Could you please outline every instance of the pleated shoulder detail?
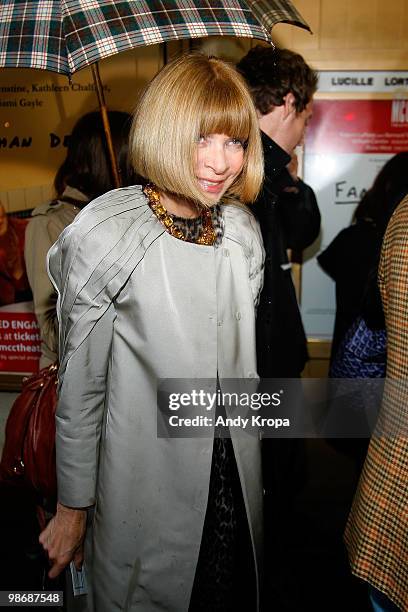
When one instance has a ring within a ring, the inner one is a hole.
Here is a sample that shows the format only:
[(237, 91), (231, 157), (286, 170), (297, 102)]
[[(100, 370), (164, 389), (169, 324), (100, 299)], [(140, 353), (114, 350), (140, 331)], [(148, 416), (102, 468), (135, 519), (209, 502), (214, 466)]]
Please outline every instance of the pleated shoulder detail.
[(78, 346), (82, 343), (98, 320), (102, 317), (115, 297), (125, 285), (133, 271), (142, 260), (148, 248), (166, 230), (157, 222), (139, 185), (111, 191), (91, 202), (62, 233), (48, 253), (48, 272), (58, 294), (57, 313), (59, 322), (60, 376), (61, 381), (69, 358)]

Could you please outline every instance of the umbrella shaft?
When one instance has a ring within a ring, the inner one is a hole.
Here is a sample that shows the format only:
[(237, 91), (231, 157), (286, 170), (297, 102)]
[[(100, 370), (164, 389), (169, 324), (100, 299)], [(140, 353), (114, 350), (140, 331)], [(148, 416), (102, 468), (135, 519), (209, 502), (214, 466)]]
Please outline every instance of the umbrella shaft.
[(114, 186), (116, 188), (120, 187), (121, 183), (117, 165), (117, 162), (112, 140), (108, 114), (101, 82), (98, 63), (96, 63), (91, 66), (93, 78), (98, 98), (99, 105), (104, 129), (108, 151), (110, 164)]

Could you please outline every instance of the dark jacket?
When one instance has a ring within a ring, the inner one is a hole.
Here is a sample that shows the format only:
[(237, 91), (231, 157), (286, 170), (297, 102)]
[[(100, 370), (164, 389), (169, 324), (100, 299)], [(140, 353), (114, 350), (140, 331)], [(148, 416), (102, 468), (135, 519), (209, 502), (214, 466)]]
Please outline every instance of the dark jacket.
[[(264, 285), (259, 304), (257, 318), (257, 348), (258, 372), (261, 377), (297, 377), (303, 369), (308, 357), (306, 339), (297, 301), (286, 250), (290, 249), (301, 251), (312, 243), (318, 235), (320, 227), (320, 214), (313, 190), (300, 180), (295, 182), (285, 167), (290, 161), (290, 156), (263, 132), (262, 137), (265, 160), (265, 181), (261, 192), (253, 207), (253, 211), (260, 224), (266, 253)], [(288, 187), (294, 190), (289, 192), (283, 190)]]
[(333, 359), (342, 340), (357, 317), (363, 316), (370, 328), (385, 328), (379, 290), (377, 284), (377, 270), (382, 240), (382, 236), (372, 222), (362, 220), (340, 231), (330, 244), (317, 258), (319, 264), (322, 268), (336, 283), (336, 314), (331, 355)]

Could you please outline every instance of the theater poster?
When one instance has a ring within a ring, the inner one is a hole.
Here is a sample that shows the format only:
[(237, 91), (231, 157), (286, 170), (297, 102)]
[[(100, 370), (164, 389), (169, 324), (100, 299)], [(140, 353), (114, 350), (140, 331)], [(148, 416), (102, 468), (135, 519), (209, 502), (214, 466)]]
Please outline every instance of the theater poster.
[[(326, 90), (331, 82), (334, 92), (336, 83), (359, 92), (354, 100), (352, 92), (347, 98), (338, 99), (334, 97), (315, 101), (313, 117), (307, 131), (304, 154), (304, 179), (315, 191), (322, 217), (321, 232), (318, 240), (305, 252), (302, 275), (301, 309), (307, 336), (311, 339), (330, 340), (333, 332), (335, 313), (335, 289), (333, 281), (317, 266), (316, 255), (327, 247), (337, 234), (351, 223), (355, 208), (386, 161), (396, 153), (408, 150), (408, 73), (354, 73), (342, 78), (340, 73), (328, 73), (323, 80)], [(402, 89), (382, 98), (362, 99), (361, 90), (369, 93), (373, 90), (383, 92), (387, 86)]]
[(14, 386), (10, 381), (10, 374), (19, 377), (37, 372), (38, 368), (40, 352), (40, 339), (38, 323), (33, 312), (32, 296), (24, 264), (24, 245), (25, 231), (28, 220), (26, 210), (22, 213), (7, 214), (0, 203), (0, 386)]

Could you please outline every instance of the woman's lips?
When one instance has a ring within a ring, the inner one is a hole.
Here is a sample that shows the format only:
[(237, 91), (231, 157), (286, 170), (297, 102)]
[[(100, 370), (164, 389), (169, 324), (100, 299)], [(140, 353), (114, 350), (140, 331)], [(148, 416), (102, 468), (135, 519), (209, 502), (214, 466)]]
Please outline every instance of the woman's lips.
[(202, 189), (207, 192), (210, 193), (219, 193), (223, 188), (225, 181), (226, 180), (218, 181), (212, 181), (204, 179), (198, 178), (198, 182)]

